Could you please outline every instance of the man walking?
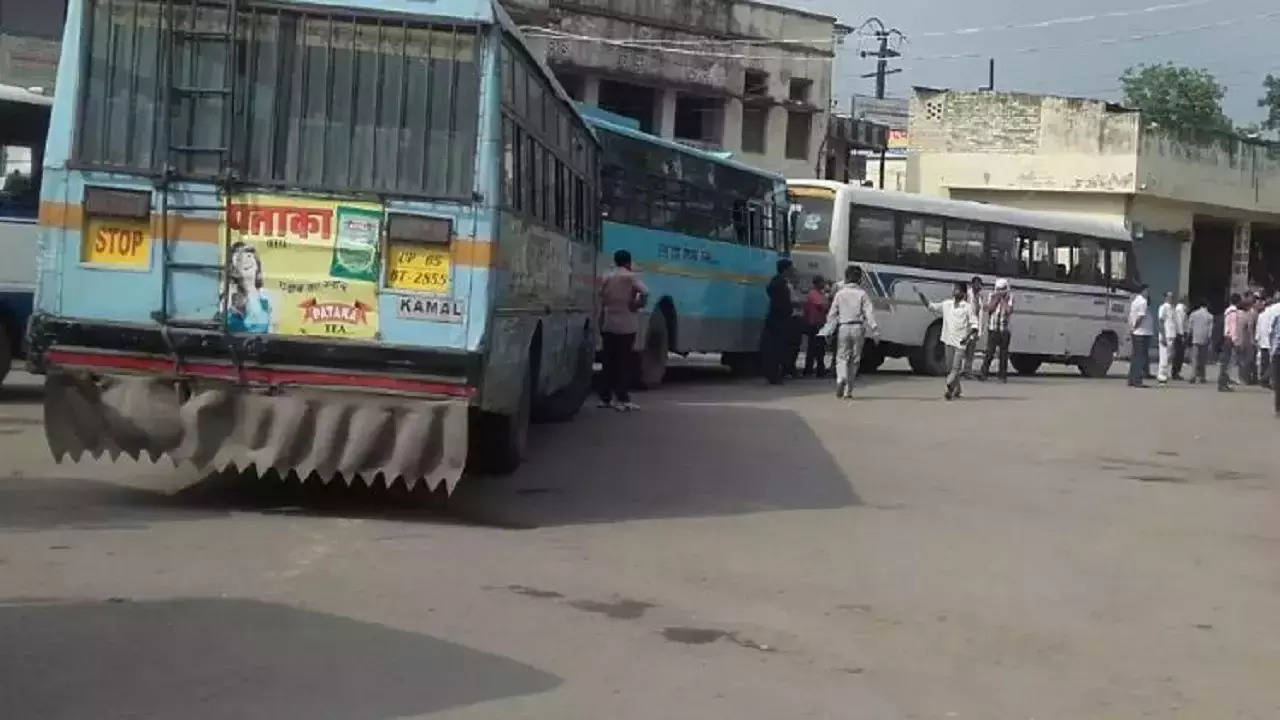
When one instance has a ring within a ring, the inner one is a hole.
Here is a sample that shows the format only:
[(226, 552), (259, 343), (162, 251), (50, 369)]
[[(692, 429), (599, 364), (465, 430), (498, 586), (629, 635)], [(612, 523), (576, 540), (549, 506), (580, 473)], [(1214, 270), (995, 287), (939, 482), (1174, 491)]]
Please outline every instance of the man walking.
[(985, 306), (987, 333), (986, 349), (979, 379), (986, 380), (994, 357), (999, 353), (998, 376), (1001, 383), (1006, 383), (1010, 340), (1010, 322), (1013, 309), (1013, 300), (1008, 279), (1002, 278), (996, 281), (994, 290)]
[(601, 280), (602, 332), (602, 382), (599, 393), (602, 408), (615, 408), (621, 411), (637, 410), (638, 406), (631, 401), (629, 391), (632, 380), (632, 362), (635, 339), (638, 328), (638, 312), (647, 302), (648, 290), (637, 274), (632, 271), (632, 256), (627, 250), (617, 250), (614, 255), (615, 268)]
[(1172, 377), (1176, 380), (1182, 380), (1182, 371), (1189, 343), (1188, 315), (1189, 311), (1187, 297), (1182, 295), (1174, 309), (1175, 323), (1177, 333), (1174, 339), (1172, 367)]
[(929, 310), (942, 316), (941, 339), (946, 347), (945, 361), (948, 371), (944, 396), (947, 401), (962, 395), (961, 379), (966, 345), (972, 342), (977, 329), (973, 324), (973, 313), (968, 303), (965, 282), (955, 282), (951, 299), (932, 303), (917, 288), (917, 293), (921, 301)]
[(965, 348), (963, 374), (966, 379), (970, 379), (974, 376), (972, 370), (976, 352), (976, 348), (982, 340), (981, 334), (986, 326), (983, 322), (985, 318), (983, 290), (983, 282), (980, 276), (972, 276), (966, 297), (970, 307), (972, 326), (978, 330), (973, 339)]
[[(1270, 384), (1273, 394), (1273, 406), (1276, 416), (1280, 418), (1280, 311), (1271, 314), (1270, 321), (1267, 332), (1271, 356), (1268, 363), (1270, 372)], [(1280, 293), (1274, 299), (1280, 302)]]
[(1239, 322), (1240, 306), (1242, 299), (1239, 294), (1232, 294), (1230, 298), (1231, 303), (1224, 313), (1222, 346), (1219, 359), (1218, 391), (1223, 392), (1231, 392), (1233, 382), (1230, 376), (1230, 371), (1234, 349), (1238, 345), (1239, 335)]
[(871, 300), (861, 286), (862, 271), (859, 267), (851, 265), (846, 268), (845, 281), (832, 300), (826, 323), (834, 328), (837, 347), (836, 374), (836, 395), (840, 398), (851, 398), (853, 385), (858, 372), (864, 343), (869, 332), (874, 337), (878, 335), (878, 329)]
[(1255, 335), (1256, 343), (1259, 349), (1258, 358), (1259, 365), (1258, 369), (1259, 381), (1266, 388), (1272, 388), (1270, 365), (1273, 346), (1271, 339), (1272, 326), (1277, 316), (1277, 311), (1280, 307), (1280, 293), (1275, 293), (1269, 299), (1264, 295), (1261, 300), (1267, 305), (1259, 314)]
[(1238, 345), (1236, 349), (1236, 356), (1239, 373), (1240, 382), (1250, 385), (1256, 384), (1255, 347), (1255, 338), (1258, 314), (1260, 310), (1257, 299), (1251, 290), (1244, 294), (1238, 318)]
[(825, 363), (826, 339), (820, 332), (827, 319), (830, 303), (822, 276), (818, 275), (813, 278), (811, 288), (806, 295), (803, 316), (807, 338), (806, 354), (803, 375), (810, 376), (816, 371), (817, 377), (824, 377), (826, 372)]
[(1145, 387), (1144, 379), (1149, 369), (1149, 350), (1154, 328), (1153, 319), (1148, 308), (1148, 285), (1140, 284), (1131, 301), (1128, 318), (1132, 341), (1132, 346), (1128, 382), (1129, 387)]
[(1157, 382), (1161, 384), (1167, 383), (1171, 375), (1171, 367), (1173, 344), (1173, 340), (1177, 335), (1177, 327), (1172, 292), (1165, 292), (1164, 300), (1158, 311), (1158, 361)]
[(792, 324), (792, 302), (790, 277), (793, 273), (793, 264), (788, 258), (778, 259), (776, 266), (777, 272), (768, 284), (766, 289), (769, 305), (761, 340), (760, 357), (764, 376), (770, 384), (777, 385), (782, 383), (784, 364), (787, 352), (789, 331)]
[(1204, 300), (1200, 300), (1197, 308), (1188, 318), (1188, 335), (1190, 346), (1191, 376), (1190, 380), (1192, 384), (1206, 382), (1206, 369), (1214, 322), (1214, 317), (1208, 309), (1207, 304)]

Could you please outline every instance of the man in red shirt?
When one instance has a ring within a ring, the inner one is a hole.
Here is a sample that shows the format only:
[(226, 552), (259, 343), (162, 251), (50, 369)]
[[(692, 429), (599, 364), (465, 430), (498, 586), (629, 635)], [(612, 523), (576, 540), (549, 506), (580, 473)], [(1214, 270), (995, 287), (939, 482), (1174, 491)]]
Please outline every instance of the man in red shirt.
[(804, 331), (808, 338), (803, 376), (811, 376), (816, 368), (817, 377), (825, 377), (826, 370), (825, 365), (826, 338), (819, 333), (826, 321), (830, 300), (826, 290), (825, 280), (820, 276), (814, 276), (811, 287), (806, 296), (803, 308)]

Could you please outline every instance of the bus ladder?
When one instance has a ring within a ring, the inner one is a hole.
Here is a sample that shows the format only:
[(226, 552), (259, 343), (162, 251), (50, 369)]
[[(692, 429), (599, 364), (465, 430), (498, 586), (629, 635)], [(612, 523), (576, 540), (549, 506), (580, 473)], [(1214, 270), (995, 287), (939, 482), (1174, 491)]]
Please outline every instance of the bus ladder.
[[(225, 323), (222, 304), (228, 290), (229, 276), (222, 265), (174, 260), (178, 229), (171, 220), (171, 213), (182, 217), (194, 213), (217, 216), (223, 229), (223, 258), (229, 257), (231, 230), (226, 222), (228, 206), (238, 184), (232, 154), (234, 143), (234, 114), (236, 98), (238, 0), (160, 0), (160, 9), (164, 40), (161, 133), (164, 156), (162, 170), (157, 180), (163, 258), (160, 309), (153, 313), (174, 363), (175, 373), (181, 370), (182, 360), (169, 331), (176, 328), (221, 329), (242, 381), (243, 368)], [(170, 298), (174, 272), (219, 274), (222, 284), (216, 317), (206, 320), (172, 318)], [(220, 97), (222, 120), (216, 145), (200, 145), (194, 140), (195, 120), (204, 99)], [(184, 180), (206, 182), (212, 179), (218, 199), (216, 203), (192, 203), (189, 190), (187, 204), (173, 204), (170, 197), (176, 183)], [(201, 58), (210, 56), (206, 52), (221, 45), (224, 59), (221, 85), (198, 85), (197, 70), (208, 69)], [(174, 137), (174, 118), (185, 120), (185, 137)], [(203, 162), (197, 171), (195, 161), (215, 157), (217, 166), (209, 174)], [(177, 67), (177, 59), (185, 57), (183, 72)], [(180, 19), (179, 5), (186, 11)]]

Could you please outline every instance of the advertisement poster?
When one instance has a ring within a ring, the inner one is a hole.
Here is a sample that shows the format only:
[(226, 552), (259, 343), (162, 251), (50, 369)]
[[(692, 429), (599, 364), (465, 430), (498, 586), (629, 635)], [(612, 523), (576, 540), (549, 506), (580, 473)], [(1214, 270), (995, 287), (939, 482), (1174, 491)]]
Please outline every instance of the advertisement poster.
[(377, 288), (382, 211), (376, 204), (284, 196), (248, 194), (231, 197), (223, 228), (231, 233), (229, 248), (225, 247), (223, 262), (229, 276), (221, 306), (227, 328), (232, 332), (369, 339), (378, 333)]

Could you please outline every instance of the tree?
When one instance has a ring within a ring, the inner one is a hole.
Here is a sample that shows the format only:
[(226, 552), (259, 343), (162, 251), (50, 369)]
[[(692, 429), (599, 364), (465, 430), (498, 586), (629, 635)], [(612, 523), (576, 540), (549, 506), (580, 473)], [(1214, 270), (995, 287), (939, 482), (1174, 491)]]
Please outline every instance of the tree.
[(1267, 110), (1267, 118), (1262, 122), (1262, 127), (1269, 130), (1280, 130), (1280, 77), (1268, 73), (1263, 82), (1265, 94), (1258, 101), (1258, 106)]
[(1226, 89), (1206, 70), (1168, 64), (1141, 65), (1127, 69), (1120, 79), (1125, 95), (1126, 104), (1141, 111), (1145, 120), (1173, 130), (1196, 131), (1231, 131), (1232, 123), (1222, 110), (1221, 103)]

